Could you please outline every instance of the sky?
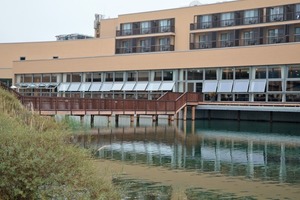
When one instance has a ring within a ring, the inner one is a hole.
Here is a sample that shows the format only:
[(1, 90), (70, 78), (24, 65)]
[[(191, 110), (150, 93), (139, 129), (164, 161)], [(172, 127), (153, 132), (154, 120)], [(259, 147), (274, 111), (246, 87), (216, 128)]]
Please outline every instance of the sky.
[[(195, 0), (1, 0), (0, 13), (0, 43), (28, 42), (45, 41), (56, 41), (56, 35), (76, 33), (94, 36), (93, 24), (96, 13), (102, 14), (107, 18), (116, 18), (118, 15), (148, 11), (176, 8), (189, 6), (189, 4)], [(222, 0), (198, 0), (202, 4), (219, 2)]]

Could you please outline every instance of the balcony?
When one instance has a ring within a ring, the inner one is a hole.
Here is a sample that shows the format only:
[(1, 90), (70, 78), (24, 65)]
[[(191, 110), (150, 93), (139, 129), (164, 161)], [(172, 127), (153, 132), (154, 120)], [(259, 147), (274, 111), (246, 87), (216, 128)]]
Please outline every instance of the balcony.
[(174, 25), (172, 26), (159, 26), (143, 28), (134, 28), (130, 29), (118, 30), (116, 32), (116, 36), (118, 37), (122, 36), (139, 35), (153, 34), (162, 33), (175, 33), (175, 27)]
[(121, 54), (138, 53), (142, 53), (155, 52), (170, 51), (174, 51), (174, 45), (154, 45), (147, 47), (135, 46), (130, 48), (118, 47), (116, 49), (116, 54)]

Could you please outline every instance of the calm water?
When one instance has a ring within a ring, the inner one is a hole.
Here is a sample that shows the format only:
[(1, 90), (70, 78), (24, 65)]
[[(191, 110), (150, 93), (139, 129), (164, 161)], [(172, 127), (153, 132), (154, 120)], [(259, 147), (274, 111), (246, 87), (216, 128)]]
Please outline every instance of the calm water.
[(117, 176), (113, 180), (114, 184), (121, 186), (126, 191), (122, 199), (260, 199), (295, 199), (300, 198), (300, 125), (291, 123), (273, 123), (222, 121), (182, 121), (169, 123), (166, 119), (159, 120), (157, 124), (152, 123), (151, 118), (141, 119), (139, 124), (130, 124), (129, 118), (121, 118), (118, 124), (110, 123), (104, 118), (96, 119), (94, 128), (85, 130), (88, 134), (78, 137), (78, 143), (86, 147), (92, 148), (96, 153), (97, 158), (116, 162), (131, 167), (137, 171), (145, 169), (139, 175), (132, 173)]

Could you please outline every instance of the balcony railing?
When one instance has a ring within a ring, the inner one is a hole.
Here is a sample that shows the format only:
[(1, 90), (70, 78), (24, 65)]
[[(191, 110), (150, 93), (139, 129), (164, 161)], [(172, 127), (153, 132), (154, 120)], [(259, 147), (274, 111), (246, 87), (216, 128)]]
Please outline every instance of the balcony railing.
[[(220, 48), (224, 48), (242, 46), (260, 45), (267, 44), (287, 43), (290, 42), (299, 42), (300, 40), (300, 34), (296, 35), (293, 36), (295, 37), (291, 37), (288, 35), (283, 35), (268, 37), (262, 37), (244, 38), (233, 40), (213, 40), (205, 42), (198, 42), (190, 43), (190, 48), (191, 50), (195, 49), (199, 49)], [(290, 41), (290, 38), (292, 38), (293, 41)]]
[(175, 26), (157, 26), (155, 27), (148, 27), (142, 28), (144, 27), (130, 29), (118, 30), (116, 32), (116, 36), (121, 36), (138, 35), (148, 34), (163, 33), (167, 33), (169, 32), (174, 33), (175, 31)]
[(143, 47), (139, 46), (135, 46), (130, 48), (121, 47), (117, 47), (116, 50), (116, 54), (120, 54), (135, 53), (140, 53), (153, 52), (170, 51), (174, 51), (174, 45), (154, 45), (147, 47), (148, 46)]
[(199, 22), (191, 23), (190, 26), (190, 30), (195, 30), (213, 28), (226, 27), (230, 26), (247, 25), (263, 23), (277, 22), (284, 21), (296, 20), (300, 20), (300, 12), (288, 12), (284, 13), (269, 15), (263, 15), (250, 17), (232, 18), (233, 19), (220, 20), (219, 17), (216, 17), (216, 20), (209, 21), (203, 22)]

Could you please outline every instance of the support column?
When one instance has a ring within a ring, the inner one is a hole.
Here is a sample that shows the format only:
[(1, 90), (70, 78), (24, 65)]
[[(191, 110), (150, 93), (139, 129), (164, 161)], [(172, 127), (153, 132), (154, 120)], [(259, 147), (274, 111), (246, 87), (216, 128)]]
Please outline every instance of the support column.
[(187, 119), (187, 106), (185, 106), (184, 109), (183, 120), (186, 121)]
[(196, 113), (196, 106), (192, 106), (192, 121), (196, 120), (195, 119)]
[(83, 123), (84, 121), (84, 115), (80, 115), (80, 123)]

